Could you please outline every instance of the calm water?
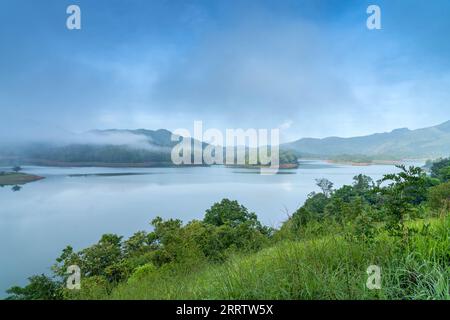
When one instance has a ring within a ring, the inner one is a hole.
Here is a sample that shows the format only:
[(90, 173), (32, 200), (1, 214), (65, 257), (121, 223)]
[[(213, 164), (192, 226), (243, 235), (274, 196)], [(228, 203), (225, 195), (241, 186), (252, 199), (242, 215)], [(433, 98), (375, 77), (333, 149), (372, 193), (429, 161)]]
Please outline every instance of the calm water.
[[(24, 172), (45, 176), (46, 179), (25, 185), (19, 192), (13, 192), (10, 187), (0, 188), (0, 297), (4, 295), (4, 290), (15, 284), (24, 285), (29, 275), (48, 272), (51, 265), (64, 247), (70, 244), (77, 250), (95, 243), (103, 233), (115, 233), (128, 236), (139, 230), (149, 230), (149, 222), (158, 215), (165, 218), (179, 218), (186, 222), (192, 219), (201, 219), (206, 209), (223, 198), (236, 199), (250, 210), (256, 212), (261, 221), (267, 225), (276, 226), (287, 218), (286, 212), (292, 213), (302, 204), (310, 192), (319, 191), (315, 184), (315, 178), (327, 178), (338, 186), (352, 183), (352, 177), (361, 172), (377, 180), (384, 174), (398, 171), (395, 167), (378, 165), (363, 167), (342, 165), (332, 165), (317, 161), (304, 161), (299, 169), (289, 170), (289, 174), (282, 174), (270, 176), (255, 174), (250, 170), (220, 167), (200, 168), (135, 168), (131, 169), (24, 167)], [(99, 176), (88, 174), (126, 173), (143, 173), (143, 175)], [(71, 175), (87, 174), (87, 176), (71, 176)]]

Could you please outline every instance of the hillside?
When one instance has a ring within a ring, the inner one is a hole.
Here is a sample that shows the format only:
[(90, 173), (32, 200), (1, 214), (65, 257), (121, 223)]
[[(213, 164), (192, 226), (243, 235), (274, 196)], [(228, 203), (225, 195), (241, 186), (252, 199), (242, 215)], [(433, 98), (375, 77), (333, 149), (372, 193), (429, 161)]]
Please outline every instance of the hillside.
[(309, 156), (331, 157), (343, 155), (363, 156), (381, 159), (424, 158), (435, 158), (448, 156), (450, 153), (450, 120), (439, 125), (431, 127), (414, 130), (410, 130), (406, 128), (396, 129), (387, 133), (378, 133), (366, 136), (346, 138), (334, 137), (330, 137), (322, 139), (306, 138), (282, 145), (283, 148), (294, 151), (300, 155)]
[(142, 129), (130, 130), (109, 129), (111, 130), (95, 130), (72, 137), (68, 141), (31, 143), (4, 149), (0, 157), (3, 163), (15, 163), (58, 166), (118, 166), (122, 167), (143, 166), (149, 167), (154, 166), (171, 166), (171, 150), (179, 142), (171, 140), (172, 132), (162, 129), (155, 131)]
[[(207, 265), (195, 268), (193, 273), (190, 269), (154, 270), (146, 270), (140, 273), (136, 272), (127, 282), (119, 286), (110, 294), (98, 291), (92, 296), (72, 297), (74, 298), (127, 300), (166, 299), (191, 299), (195, 300), (210, 299), (226, 300), (231, 299), (243, 300), (274, 299), (288, 300), (293, 299), (305, 300), (314, 299), (349, 299), (353, 300), (372, 299), (450, 299), (450, 294), (446, 282), (450, 272), (438, 264), (433, 256), (443, 244), (436, 241), (430, 241), (427, 236), (419, 235), (411, 240), (409, 249), (401, 255), (396, 255), (396, 240), (392, 237), (381, 234), (379, 240), (370, 246), (363, 243), (349, 241), (337, 235), (330, 236), (318, 236), (314, 239), (295, 241), (283, 241), (253, 254), (235, 256), (222, 265)], [(364, 285), (367, 281), (366, 268), (375, 262), (383, 267), (383, 290), (370, 290)], [(422, 230), (425, 224), (431, 225), (429, 234), (439, 238), (444, 238), (450, 222), (449, 217), (445, 218), (416, 222), (415, 226)], [(417, 279), (417, 283), (409, 282), (405, 279), (412, 272)], [(401, 289), (400, 281), (406, 287)]]
[[(181, 141), (172, 141), (172, 132), (162, 129), (156, 131), (143, 129), (133, 130), (109, 129), (107, 130), (95, 130), (79, 135), (75, 135), (66, 141), (52, 142), (29, 143), (25, 145), (4, 147), (0, 151), (0, 162), (9, 165), (14, 165), (18, 163), (49, 166), (103, 166), (126, 167), (154, 167), (173, 166), (171, 155), (172, 149)], [(283, 166), (290, 165), (294, 168), (297, 163), (297, 158), (293, 153), (286, 151), (280, 151), (280, 162)], [(208, 143), (202, 143), (203, 149), (207, 147)], [(222, 149), (224, 159), (226, 158), (225, 149)], [(191, 146), (194, 151), (194, 138)], [(237, 150), (235, 149), (235, 160), (237, 155)], [(193, 164), (193, 151), (191, 157)], [(245, 152), (249, 152), (247, 147)]]
[[(15, 163), (58, 166), (120, 166), (125, 167), (138, 166), (142, 167), (159, 166), (171, 166), (171, 149), (179, 142), (171, 140), (172, 133), (166, 129), (154, 130), (148, 130), (144, 129), (132, 130), (108, 129), (110, 130), (95, 130), (79, 135), (75, 135), (66, 141), (33, 143), (17, 146), (2, 147), (0, 151), (0, 162), (10, 165)], [(306, 138), (281, 145), (280, 164), (296, 164), (296, 157), (312, 157), (343, 161), (369, 162), (373, 160), (398, 160), (408, 158), (434, 158), (445, 157), (450, 154), (450, 120), (442, 124), (432, 127), (414, 130), (410, 130), (406, 128), (396, 129), (387, 133), (378, 133), (366, 136), (346, 138), (332, 137), (322, 139)], [(203, 149), (208, 145), (203, 142)]]
[[(138, 231), (128, 238), (109, 233), (102, 235), (98, 242), (77, 252), (72, 246), (65, 247), (51, 268), (52, 275), (36, 275), (29, 278), (29, 283), (24, 287), (15, 286), (7, 290), (8, 299), (199, 299), (326, 299), (450, 299), (449, 237), (450, 223), (450, 203), (449, 158), (433, 163), (429, 176), (419, 167), (399, 167), (400, 173), (386, 175), (377, 183), (367, 176), (362, 175), (354, 176), (353, 183), (334, 190), (331, 184), (317, 181), (322, 192), (310, 194), (304, 204), (276, 229), (263, 225), (256, 214), (235, 200), (223, 199), (206, 210), (202, 219), (184, 223), (178, 219), (153, 218), (149, 231)], [(67, 289), (67, 268), (74, 265), (80, 268), (82, 282), (80, 290)], [(374, 268), (379, 271), (378, 282), (372, 275)]]

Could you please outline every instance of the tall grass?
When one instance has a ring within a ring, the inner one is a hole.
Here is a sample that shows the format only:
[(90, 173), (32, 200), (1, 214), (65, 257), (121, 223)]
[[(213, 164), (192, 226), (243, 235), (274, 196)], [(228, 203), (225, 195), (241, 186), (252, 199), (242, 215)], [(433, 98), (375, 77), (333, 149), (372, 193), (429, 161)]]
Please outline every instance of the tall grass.
[[(391, 237), (381, 232), (376, 239), (369, 244), (363, 241), (351, 240), (341, 236), (327, 236), (304, 240), (279, 242), (272, 246), (252, 255), (236, 255), (219, 265), (203, 263), (176, 265), (166, 265), (160, 268), (148, 266), (135, 273), (128, 281), (114, 289), (111, 294), (94, 297), (108, 299), (445, 299), (450, 300), (450, 217), (442, 217), (427, 224), (423, 222), (413, 224), (419, 231), (411, 236), (407, 242)], [(382, 270), (382, 288), (378, 290), (370, 290), (366, 287), (367, 277), (366, 269), (371, 265), (379, 265)], [(89, 298), (82, 295), (78, 298)]]

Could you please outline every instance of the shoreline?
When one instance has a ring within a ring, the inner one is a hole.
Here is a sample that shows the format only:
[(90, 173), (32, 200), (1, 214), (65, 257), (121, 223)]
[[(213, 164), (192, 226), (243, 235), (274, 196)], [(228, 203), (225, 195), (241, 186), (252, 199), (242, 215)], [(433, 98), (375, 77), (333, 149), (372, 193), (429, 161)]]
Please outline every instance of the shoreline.
[(8, 186), (21, 185), (25, 185), (25, 184), (45, 179), (45, 177), (34, 175), (29, 174), (25, 173), (20, 173), (8, 172), (6, 173), (0, 174), (0, 186)]
[(409, 161), (424, 161), (425, 163), (425, 160), (419, 159), (412, 159), (392, 160), (373, 160), (362, 162), (351, 161), (343, 160), (338, 160), (328, 159), (326, 160), (322, 160), (324, 161), (331, 164), (341, 164), (355, 166), (360, 166), (381, 165), (399, 165)]

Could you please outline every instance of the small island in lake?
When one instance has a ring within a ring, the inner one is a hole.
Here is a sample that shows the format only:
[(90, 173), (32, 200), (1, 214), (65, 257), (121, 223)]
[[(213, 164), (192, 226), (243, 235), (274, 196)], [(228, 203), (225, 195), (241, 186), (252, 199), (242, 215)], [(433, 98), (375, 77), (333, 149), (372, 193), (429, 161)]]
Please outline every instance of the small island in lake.
[(44, 177), (23, 173), (15, 172), (0, 172), (0, 184), (1, 186), (14, 185), (24, 185), (24, 184), (44, 179)]

